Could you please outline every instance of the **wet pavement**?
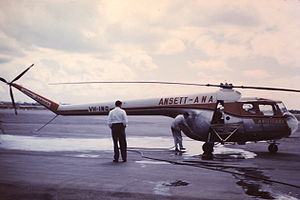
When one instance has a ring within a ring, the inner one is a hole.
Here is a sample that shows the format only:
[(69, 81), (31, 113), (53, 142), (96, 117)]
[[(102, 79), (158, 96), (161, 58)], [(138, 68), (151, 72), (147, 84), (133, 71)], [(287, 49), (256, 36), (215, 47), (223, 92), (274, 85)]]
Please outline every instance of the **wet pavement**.
[(184, 137), (184, 146), (188, 149), (184, 152), (174, 152), (173, 147), (173, 140), (170, 129), (171, 118), (157, 116), (129, 116), (130, 125), (127, 129), (128, 159), (126, 163), (113, 163), (112, 141), (110, 135), (110, 130), (106, 124), (106, 116), (69, 117), (59, 116), (55, 120), (38, 132), (34, 132), (49, 121), (55, 115), (47, 111), (20, 111), (16, 117), (11, 110), (0, 110), (0, 199), (293, 199), (300, 199), (300, 176), (298, 172), (300, 165), (300, 135), (299, 131), (294, 135), (280, 141), (278, 154), (271, 154), (267, 152), (268, 144), (264, 142), (252, 143), (243, 146), (235, 145), (216, 145), (214, 153), (214, 160), (201, 160), (202, 143)]

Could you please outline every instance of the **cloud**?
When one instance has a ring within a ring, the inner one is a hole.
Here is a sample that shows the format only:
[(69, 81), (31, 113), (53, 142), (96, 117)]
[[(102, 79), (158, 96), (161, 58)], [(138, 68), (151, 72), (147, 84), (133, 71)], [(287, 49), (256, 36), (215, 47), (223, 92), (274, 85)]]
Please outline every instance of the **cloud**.
[(184, 51), (185, 49), (185, 45), (183, 41), (179, 39), (170, 39), (161, 43), (157, 52), (159, 54), (164, 54), (169, 55), (179, 53)]
[(35, 46), (46, 48), (51, 48), (61, 50), (82, 52), (100, 50), (102, 46), (100, 40), (92, 41), (88, 39), (82, 30), (95, 30), (96, 25), (93, 19), (97, 14), (92, 1), (88, 3), (79, 2), (75, 3), (69, 2), (60, 2), (58, 6), (57, 2), (45, 1), (38, 2), (34, 1), (26, 1), (22, 2), (12, 1), (6, 1), (2, 3), (2, 6), (1, 12), (3, 17), (2, 19), (3, 23), (0, 24), (1, 30), (8, 36), (15, 39), (24, 46), (34, 47)]
[(231, 69), (227, 66), (226, 62), (215, 60), (205, 60), (207, 61), (202, 61), (188, 62), (188, 66), (194, 68), (200, 69), (202, 71), (206, 71), (221, 72), (232, 71), (232, 69)]
[(0, 56), (5, 57), (9, 60), (10, 57), (23, 57), (24, 55), (23, 49), (25, 49), (20, 45), (19, 44), (17, 40), (6, 35), (0, 30), (0, 40), (1, 44), (0, 49)]
[(232, 25), (240, 27), (247, 27), (258, 26), (260, 23), (259, 14), (255, 8), (253, 6), (249, 5), (249, 7), (242, 7), (239, 5), (231, 5), (229, 6), (224, 6), (226, 7), (222, 11), (215, 14), (211, 16), (210, 23), (211, 21), (211, 25)]
[[(77, 103), (113, 99), (121, 95), (125, 98), (144, 96), (155, 96), (180, 91), (182, 89), (145, 89), (143, 94), (134, 93), (142, 86), (129, 87), (125, 86), (111, 86), (95, 85), (70, 87), (48, 87), (47, 82), (102, 80), (161, 80), (189, 82), (197, 82), (201, 81), (217, 83), (225, 80), (242, 85), (250, 84), (255, 85), (279, 85), (278, 80), (285, 87), (300, 87), (298, 80), (300, 57), (300, 9), (298, 0), (268, 2), (270, 1), (159, 1), (138, 1), (134, 0), (118, 1), (36, 1), (30, 0), (26, 1), (2, 0), (0, 4), (0, 75), (8, 80), (12, 80), (16, 75), (32, 63), (36, 64), (35, 68), (26, 74), (19, 82), (38, 92), (44, 92), (52, 98), (60, 98), (63, 102)], [(0, 99), (9, 99), (6, 88), (0, 84)], [(293, 97), (292, 104), (299, 107), (299, 97)], [(18, 95), (17, 99), (24, 99), (24, 95)]]
[(242, 75), (248, 78), (259, 79), (268, 79), (272, 77), (268, 74), (268, 72), (264, 70), (255, 69), (257, 70), (246, 70), (242, 72)]
[(131, 67), (136, 70), (149, 71), (153, 70), (157, 68), (157, 66), (154, 62), (152, 57), (144, 50), (136, 46), (125, 45), (122, 45), (115, 47), (115, 52), (118, 52), (114, 55), (112, 55), (112, 59), (121, 63), (126, 63)]
[(209, 58), (216, 58), (218, 59), (227, 60), (233, 57), (242, 56), (247, 56), (251, 53), (247, 46), (242, 43), (240, 43), (236, 44), (236, 43), (224, 40), (220, 42), (212, 38), (213, 37), (208, 35), (205, 35), (198, 37), (196, 41), (195, 42), (195, 48), (199, 49)]
[(131, 65), (136, 68), (148, 71), (148, 70), (152, 70), (157, 68), (157, 65), (154, 64), (151, 56), (147, 55), (147, 53), (143, 51), (134, 51), (129, 57), (130, 61), (130, 65)]
[(3, 63), (7, 63), (11, 61), (11, 59), (7, 58), (1, 58), (0, 56), (0, 64)]
[(258, 36), (251, 41), (251, 45), (255, 53), (262, 56), (271, 56), (275, 58), (278, 62), (280, 64), (283, 66), (295, 67), (299, 66), (300, 60), (300, 52), (296, 49), (300, 49), (300, 44), (296, 42), (295, 43), (294, 37), (295, 39), (296, 35), (300, 36), (300, 30), (295, 33), (294, 30), (292, 33), (288, 33), (288, 31), (281, 31), (279, 32), (275, 31), (264, 33)]

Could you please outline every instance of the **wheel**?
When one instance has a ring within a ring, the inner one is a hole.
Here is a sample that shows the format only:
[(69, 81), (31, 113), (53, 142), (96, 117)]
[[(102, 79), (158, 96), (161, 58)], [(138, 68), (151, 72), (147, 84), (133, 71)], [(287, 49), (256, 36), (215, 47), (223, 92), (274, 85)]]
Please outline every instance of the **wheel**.
[(214, 143), (204, 143), (202, 147), (202, 148), (204, 152), (204, 154), (212, 154), (214, 145)]
[(213, 160), (214, 157), (212, 153), (213, 151), (214, 143), (204, 143), (202, 147), (203, 151), (202, 158), (202, 160)]
[(274, 143), (273, 143), (269, 145), (268, 149), (270, 153), (276, 153), (278, 150), (278, 145)]

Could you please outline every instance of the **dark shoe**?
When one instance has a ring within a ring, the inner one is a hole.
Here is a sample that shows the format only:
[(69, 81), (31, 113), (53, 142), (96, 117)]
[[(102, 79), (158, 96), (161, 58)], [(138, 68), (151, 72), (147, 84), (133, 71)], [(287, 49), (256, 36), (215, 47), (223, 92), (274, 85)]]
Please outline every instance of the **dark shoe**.
[(114, 160), (112, 161), (117, 163), (118, 161), (119, 160)]
[(180, 147), (180, 150), (186, 150), (186, 148), (182, 147)]
[(123, 160), (123, 162), (127, 162), (127, 160)]

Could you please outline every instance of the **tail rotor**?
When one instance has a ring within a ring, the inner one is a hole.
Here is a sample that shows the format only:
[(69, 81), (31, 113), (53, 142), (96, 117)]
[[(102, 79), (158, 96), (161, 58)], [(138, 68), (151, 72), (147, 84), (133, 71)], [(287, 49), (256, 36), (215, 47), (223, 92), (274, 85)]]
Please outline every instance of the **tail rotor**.
[(18, 80), (32, 67), (33, 67), (34, 64), (31, 65), (25, 70), (16, 77), (10, 82), (9, 82), (3, 78), (1, 77), (0, 76), (0, 81), (1, 81), (7, 84), (8, 86), (9, 84), (9, 87), (10, 95), (13, 107), (16, 115), (17, 115), (17, 111), (15, 101), (14, 99), (12, 87), (14, 82)]
[(8, 84), (8, 83), (4, 78), (0, 77), (0, 81), (4, 82), (4, 83)]
[(11, 81), (10, 83), (12, 83), (20, 79), (30, 68), (34, 66), (34, 64), (33, 64), (30, 66), (16, 77), (16, 78)]
[(17, 115), (17, 111), (16, 106), (14, 99), (14, 98), (11, 85), (9, 85), (10, 93), (10, 95), (13, 107), (16, 115)]

